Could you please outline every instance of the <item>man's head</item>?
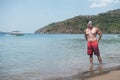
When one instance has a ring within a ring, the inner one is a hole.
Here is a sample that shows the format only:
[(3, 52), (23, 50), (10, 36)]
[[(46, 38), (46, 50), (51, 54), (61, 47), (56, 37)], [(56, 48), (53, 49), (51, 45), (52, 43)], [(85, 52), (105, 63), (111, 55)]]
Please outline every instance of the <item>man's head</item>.
[(92, 29), (93, 28), (92, 23), (92, 21), (88, 21), (87, 26), (88, 28)]

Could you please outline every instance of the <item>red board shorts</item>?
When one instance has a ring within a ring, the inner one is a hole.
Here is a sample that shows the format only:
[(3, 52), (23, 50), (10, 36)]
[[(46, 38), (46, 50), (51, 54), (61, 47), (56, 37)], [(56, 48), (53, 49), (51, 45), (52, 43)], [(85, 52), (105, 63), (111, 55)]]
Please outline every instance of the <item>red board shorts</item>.
[(89, 55), (93, 55), (93, 51), (95, 55), (100, 56), (100, 54), (98, 46), (98, 41), (88, 41), (87, 46), (87, 54)]

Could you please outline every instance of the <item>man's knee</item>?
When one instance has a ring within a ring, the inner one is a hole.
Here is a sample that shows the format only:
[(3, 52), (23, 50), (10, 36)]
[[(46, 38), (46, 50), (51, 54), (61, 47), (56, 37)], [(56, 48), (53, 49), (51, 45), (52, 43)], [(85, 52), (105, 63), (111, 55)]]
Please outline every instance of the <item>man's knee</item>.
[(89, 55), (90, 58), (93, 58), (93, 55)]
[(101, 58), (102, 57), (98, 56), (98, 60), (101, 60)]

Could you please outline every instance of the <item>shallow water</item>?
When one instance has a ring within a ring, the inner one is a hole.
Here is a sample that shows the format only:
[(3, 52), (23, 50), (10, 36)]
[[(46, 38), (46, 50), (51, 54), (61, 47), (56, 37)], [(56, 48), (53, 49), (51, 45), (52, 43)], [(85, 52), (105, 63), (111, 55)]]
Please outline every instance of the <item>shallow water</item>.
[[(87, 55), (86, 52), (86, 42), (83, 34), (27, 34), (24, 36), (0, 36), (0, 79), (3, 80), (14, 80), (18, 79), (23, 80), (33, 80), (46, 78), (53, 77), (69, 76), (75, 74), (79, 71), (81, 71), (81, 72), (87, 69), (88, 69), (89, 60)], [(102, 56), (104, 65), (107, 65), (111, 63), (119, 63), (120, 59), (120, 53), (119, 49), (120, 45), (120, 37), (117, 37), (118, 34), (103, 34), (103, 37), (99, 44), (101, 55)], [(98, 66), (99, 65), (96, 57), (94, 55), (94, 66)]]

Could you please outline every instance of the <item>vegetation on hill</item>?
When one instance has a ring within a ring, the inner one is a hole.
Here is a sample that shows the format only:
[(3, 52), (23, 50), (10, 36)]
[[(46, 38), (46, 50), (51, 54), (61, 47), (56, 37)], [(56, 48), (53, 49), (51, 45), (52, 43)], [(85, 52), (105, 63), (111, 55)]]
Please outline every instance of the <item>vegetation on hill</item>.
[(43, 27), (44, 28), (41, 28), (35, 31), (35, 33), (49, 33), (47, 34), (51, 33), (49, 34), (60, 33), (69, 33), (74, 34), (83, 33), (85, 28), (86, 28), (86, 25), (89, 20), (92, 20), (93, 21), (93, 25), (94, 25), (100, 28), (103, 33), (120, 33), (120, 9), (115, 9), (117, 10), (112, 10), (105, 13), (101, 13), (97, 15), (82, 15), (74, 17), (75, 18), (67, 19), (67, 20), (55, 23), (52, 23), (48, 25)]

